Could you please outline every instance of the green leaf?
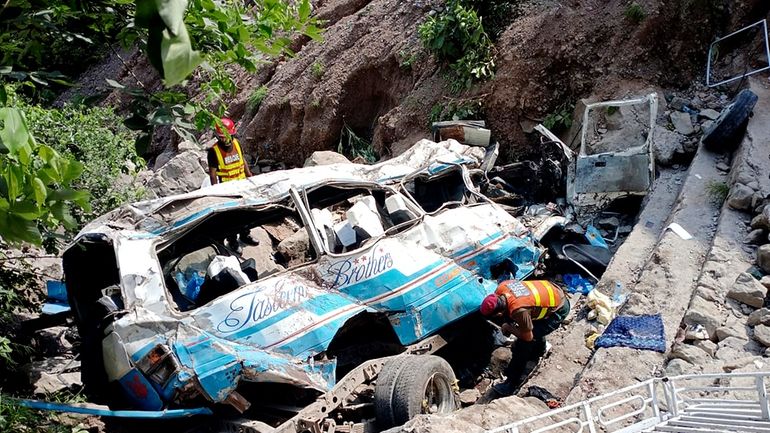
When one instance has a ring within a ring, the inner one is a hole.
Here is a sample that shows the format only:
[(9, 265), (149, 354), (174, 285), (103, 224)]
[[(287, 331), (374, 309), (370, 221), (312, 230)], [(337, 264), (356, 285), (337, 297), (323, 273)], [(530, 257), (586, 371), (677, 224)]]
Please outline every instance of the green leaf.
[(12, 202), (9, 210), (10, 213), (18, 217), (27, 221), (33, 221), (39, 218), (43, 213), (40, 208), (36, 203), (29, 201), (16, 201)]
[(3, 128), (0, 132), (0, 142), (8, 149), (11, 154), (17, 155), (30, 154), (31, 150), (29, 142), (30, 136), (20, 110), (6, 107), (7, 108), (0, 108), (0, 119), (4, 123)]
[(62, 165), (61, 171), (62, 181), (66, 183), (70, 183), (79, 177), (83, 172), (84, 168), (83, 164), (77, 161), (71, 160), (62, 160)]
[(158, 13), (172, 35), (179, 35), (181, 31), (186, 31), (183, 21), (186, 9), (187, 9), (187, 0), (155, 0)]
[(171, 86), (181, 83), (202, 61), (202, 57), (198, 51), (193, 51), (186, 27), (181, 26), (176, 36), (171, 35), (168, 31), (164, 31), (161, 46), (161, 57), (163, 65), (163, 72), (166, 85)]
[(44, 203), (47, 196), (47, 190), (44, 182), (38, 177), (34, 177), (32, 181), (32, 188), (35, 200), (38, 206), (42, 205)]
[(25, 242), (40, 245), (42, 241), (42, 237), (37, 227), (36, 222), (25, 220), (14, 214), (10, 213), (0, 212), (0, 235), (5, 240), (13, 244), (19, 244)]
[(135, 24), (140, 27), (149, 29), (151, 27), (151, 23), (155, 17), (159, 17), (158, 9), (155, 0), (135, 0)]
[(51, 206), (51, 213), (67, 228), (73, 228), (77, 226), (77, 222), (75, 220), (72, 216), (67, 205), (62, 202), (58, 202)]
[(300, 2), (299, 11), (299, 17), (300, 21), (304, 22), (309, 18), (311, 10), (310, 4), (310, 0), (303, 0)]

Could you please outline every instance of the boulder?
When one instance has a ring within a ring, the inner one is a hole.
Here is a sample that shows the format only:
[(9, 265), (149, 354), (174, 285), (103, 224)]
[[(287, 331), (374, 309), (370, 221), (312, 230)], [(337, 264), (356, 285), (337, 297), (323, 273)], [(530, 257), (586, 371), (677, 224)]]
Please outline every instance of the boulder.
[(758, 360), (761, 360), (762, 356), (747, 356), (740, 358), (724, 363), (722, 367), (723, 371), (728, 372), (728, 373), (745, 367), (753, 363)]
[(677, 358), (669, 361), (665, 369), (666, 375), (669, 376), (677, 376), (689, 373), (696, 367), (693, 364), (682, 359)]
[(741, 183), (736, 183), (732, 188), (727, 199), (729, 206), (737, 210), (741, 210), (746, 211), (751, 210), (751, 206), (754, 193), (754, 190)]
[(768, 289), (764, 286), (750, 274), (744, 272), (738, 276), (733, 286), (727, 293), (727, 297), (756, 308), (761, 308), (764, 304)]
[(693, 343), (693, 345), (703, 350), (711, 356), (714, 357), (718, 348), (717, 344), (712, 341), (708, 340), (698, 340)]
[(705, 109), (700, 111), (698, 115), (703, 118), (708, 119), (713, 121), (714, 120), (718, 118), (720, 114), (718, 111), (708, 108), (710, 109)]
[(700, 296), (695, 295), (683, 319), (686, 325), (695, 325), (699, 324), (703, 326), (708, 334), (710, 339), (716, 339), (716, 330), (722, 323), (721, 318), (722, 314), (718, 307), (712, 302), (710, 302)]
[(675, 111), (670, 114), (671, 121), (674, 126), (675, 130), (679, 133), (683, 135), (690, 135), (695, 132), (690, 115), (686, 113)]
[(734, 337), (746, 340), (750, 339), (745, 325), (736, 321), (734, 321), (724, 326), (717, 328), (716, 333), (717, 339), (720, 341), (730, 337)]
[(702, 349), (693, 345), (681, 343), (677, 343), (673, 348), (669, 356), (673, 359), (681, 359), (692, 364), (702, 364), (712, 357)]
[(747, 234), (743, 241), (743, 243), (751, 245), (760, 245), (766, 242), (767, 237), (765, 234), (765, 230), (757, 228), (753, 230)]
[(682, 142), (685, 138), (678, 133), (664, 128), (657, 128), (654, 135), (653, 150), (656, 163), (665, 166), (671, 165), (677, 152), (682, 152)]
[(770, 326), (761, 324), (754, 327), (754, 339), (758, 342), (767, 347), (770, 347)]
[(770, 275), (769, 275), (761, 278), (760, 283), (769, 289), (770, 289)]
[(350, 160), (344, 156), (336, 152), (330, 151), (315, 151), (306, 159), (304, 163), (304, 167), (327, 165), (338, 163), (350, 163)]
[(462, 391), (459, 395), (459, 399), (463, 407), (471, 405), (475, 403), (482, 396), (478, 389), (473, 388)]
[(37, 395), (47, 395), (66, 390), (75, 391), (82, 386), (80, 371), (80, 361), (75, 360), (70, 356), (57, 356), (48, 358), (25, 365), (23, 369), (27, 374), (34, 393)]
[(766, 308), (761, 308), (756, 310), (749, 315), (747, 322), (748, 326), (755, 326), (761, 324), (766, 325), (770, 325), (770, 309)]
[(72, 351), (73, 346), (71, 342), (67, 340), (66, 336), (69, 330), (69, 327), (60, 326), (47, 328), (35, 331), (34, 336), (39, 351), (46, 356), (53, 356), (62, 355)]
[(770, 274), (770, 244), (766, 244), (761, 246), (757, 249), (757, 258), (756, 262), (758, 267), (766, 274)]
[(292, 235), (281, 242), (278, 246), (277, 251), (286, 259), (288, 263), (287, 267), (295, 266), (304, 263), (309, 260), (311, 251), (310, 247), (309, 236), (306, 230), (299, 230)]
[(720, 162), (716, 164), (717, 171), (718, 170), (723, 172), (727, 172), (730, 171), (730, 166), (727, 164), (723, 162)]
[(686, 107), (690, 107), (688, 106), (692, 103), (690, 101), (684, 98), (678, 96), (674, 96), (671, 100), (668, 105), (671, 109), (679, 111), (681, 111)]
[(759, 214), (754, 217), (751, 222), (751, 229), (759, 229), (770, 230), (770, 205), (765, 205)]
[(763, 346), (752, 340), (747, 340), (735, 337), (729, 337), (719, 342), (717, 350), (714, 357), (723, 361), (730, 361), (744, 357), (748, 355), (756, 355), (761, 354), (764, 350)]
[(155, 196), (160, 197), (184, 193), (199, 189), (208, 175), (201, 164), (200, 159), (200, 155), (198, 152), (189, 150), (181, 153), (173, 157), (158, 170), (151, 174), (147, 180), (145, 186), (153, 192)]
[(274, 257), (274, 250), (271, 238), (267, 231), (260, 227), (255, 227), (250, 232), (252, 239), (258, 241), (258, 245), (244, 245), (242, 255), (244, 260), (246, 260), (254, 258), (258, 277), (263, 278), (274, 274), (284, 270), (283, 266), (276, 263)]

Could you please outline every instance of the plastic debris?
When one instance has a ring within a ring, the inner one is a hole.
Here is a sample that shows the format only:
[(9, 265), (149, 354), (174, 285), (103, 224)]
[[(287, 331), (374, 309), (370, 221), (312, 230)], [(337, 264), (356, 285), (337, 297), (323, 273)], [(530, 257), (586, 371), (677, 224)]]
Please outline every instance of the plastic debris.
[(578, 274), (566, 274), (561, 277), (566, 287), (567, 292), (572, 293), (581, 293), (585, 295), (589, 293), (594, 289), (594, 285), (588, 280), (584, 278)]
[(544, 402), (550, 409), (554, 409), (560, 407), (562, 403), (560, 399), (558, 398), (545, 388), (538, 386), (529, 386), (527, 390), (526, 396), (534, 397)]
[(604, 248), (605, 249), (609, 249), (608, 245), (601, 235), (598, 229), (592, 225), (589, 225), (586, 229), (585, 237), (591, 245)]
[(666, 228), (671, 230), (681, 238), (684, 240), (688, 240), (692, 239), (692, 235), (687, 232), (682, 226), (677, 223), (672, 223)]
[(615, 307), (613, 301), (606, 295), (597, 290), (593, 290), (587, 295), (588, 305), (592, 310), (589, 314), (589, 320), (591, 319), (592, 313), (599, 323), (606, 325), (610, 323), (615, 316)]

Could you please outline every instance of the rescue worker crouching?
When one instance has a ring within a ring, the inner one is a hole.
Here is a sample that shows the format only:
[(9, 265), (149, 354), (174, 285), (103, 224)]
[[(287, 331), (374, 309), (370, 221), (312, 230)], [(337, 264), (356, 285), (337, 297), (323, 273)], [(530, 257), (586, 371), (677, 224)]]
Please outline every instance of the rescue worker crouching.
[(528, 362), (536, 361), (546, 353), (546, 336), (557, 329), (566, 318), (570, 310), (569, 301), (561, 289), (548, 281), (526, 281), (508, 280), (500, 283), (494, 294), (488, 295), (481, 304), (480, 311), (484, 316), (501, 318), (504, 322), (500, 329), (505, 336), (513, 335), (517, 338), (512, 351), (512, 358), (504, 373), (506, 377), (505, 381), (492, 387), (495, 392), (504, 396), (512, 395), (521, 384)]
[[(235, 122), (228, 118), (222, 118), (221, 123), (228, 133), (225, 134), (219, 124), (215, 126), (217, 141), (208, 151), (207, 156), (210, 180), (212, 185), (222, 182), (245, 179), (253, 176), (243, 154), (239, 141), (236, 136)], [(250, 235), (248, 229), (236, 234), (231, 235), (226, 238), (227, 246), (239, 255), (243, 252), (238, 239), (239, 235), (241, 241), (251, 245), (259, 244)]]

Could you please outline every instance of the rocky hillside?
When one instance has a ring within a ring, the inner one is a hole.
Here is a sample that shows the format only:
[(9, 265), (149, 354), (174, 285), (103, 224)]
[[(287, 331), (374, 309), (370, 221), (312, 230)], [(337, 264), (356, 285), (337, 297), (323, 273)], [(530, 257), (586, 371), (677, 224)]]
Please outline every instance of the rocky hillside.
[[(714, 37), (767, 15), (770, 5), (760, 0), (725, 1), (721, 0), (638, 1), (632, 15), (630, 1), (579, 1), (523, 0), (515, 3), (517, 14), (496, 42), (496, 77), (462, 94), (452, 94), (446, 72), (421, 45), (416, 31), (427, 15), (442, 11), (443, 2), (435, 0), (322, 0), (315, 2), (315, 15), (326, 22), (323, 42), (296, 40), (297, 55), (264, 65), (257, 75), (232, 70), (241, 91), (230, 103), (230, 115), (239, 122), (241, 139), (252, 155), (299, 165), (312, 151), (336, 148), (344, 124), (359, 136), (372, 141), (374, 149), (384, 156), (397, 154), (427, 134), (431, 111), (453, 103), (481, 101), (481, 115), (487, 120), (509, 159), (528, 149), (520, 122), (539, 121), (547, 114), (589, 95), (617, 96), (649, 86), (683, 88), (702, 75), (708, 45)], [(139, 79), (146, 85), (159, 85), (141, 55), (126, 53), (121, 60), (114, 57), (84, 76), (85, 90), (101, 84), (108, 70), (128, 85)], [(160, 132), (155, 139), (155, 154), (176, 146), (174, 134)], [(264, 85), (268, 93), (256, 109), (247, 103), (255, 90)], [(192, 79), (187, 89), (194, 98), (197, 83)], [(119, 103), (119, 95), (113, 95), (106, 103)]]

